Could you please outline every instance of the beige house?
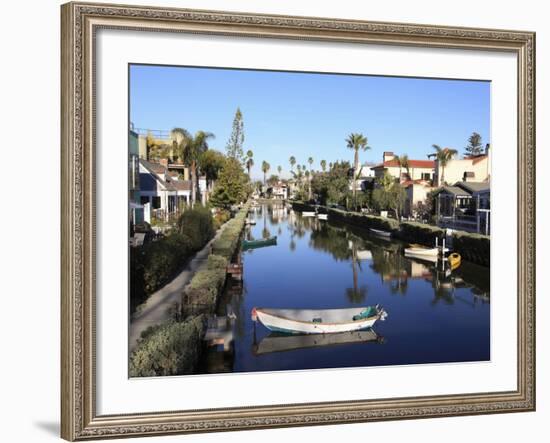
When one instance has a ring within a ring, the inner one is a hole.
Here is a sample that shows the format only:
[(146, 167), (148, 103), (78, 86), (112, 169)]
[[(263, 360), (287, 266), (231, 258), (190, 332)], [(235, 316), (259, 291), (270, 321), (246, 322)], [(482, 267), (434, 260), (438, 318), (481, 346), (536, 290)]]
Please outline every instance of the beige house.
[(418, 204), (424, 204), (428, 198), (428, 193), (434, 189), (429, 182), (418, 180), (414, 181), (409, 181), (400, 184), (405, 188), (406, 196), (405, 205), (403, 215), (406, 217), (417, 217), (416, 209), (418, 208)]
[(488, 146), (485, 154), (458, 159), (451, 159), (444, 168), (436, 160), (435, 170), (436, 184), (441, 185), (446, 183), (467, 182), (486, 182), (490, 180), (491, 170), (491, 154)]
[(392, 152), (383, 152), (383, 162), (371, 168), (374, 172), (375, 177), (378, 178), (382, 177), (386, 171), (401, 182), (409, 180), (422, 180), (427, 182), (433, 180), (436, 166), (434, 160), (420, 160), (408, 159), (409, 167), (408, 169), (400, 167), (399, 162), (396, 155)]

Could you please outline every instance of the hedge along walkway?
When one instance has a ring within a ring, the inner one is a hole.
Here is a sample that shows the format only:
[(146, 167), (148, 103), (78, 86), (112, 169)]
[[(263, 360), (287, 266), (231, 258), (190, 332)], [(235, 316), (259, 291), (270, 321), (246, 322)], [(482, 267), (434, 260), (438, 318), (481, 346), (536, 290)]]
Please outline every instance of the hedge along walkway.
[(131, 318), (129, 329), (129, 347), (130, 353), (133, 351), (141, 335), (148, 327), (157, 325), (169, 319), (170, 315), (170, 309), (174, 304), (181, 302), (181, 295), (184, 289), (191, 280), (197, 271), (206, 266), (211, 247), (214, 241), (216, 241), (229, 224), (230, 220), (220, 227), (215, 235), (188, 263), (184, 270), (177, 275), (173, 280), (149, 296), (149, 298), (142, 304), (138, 308)]

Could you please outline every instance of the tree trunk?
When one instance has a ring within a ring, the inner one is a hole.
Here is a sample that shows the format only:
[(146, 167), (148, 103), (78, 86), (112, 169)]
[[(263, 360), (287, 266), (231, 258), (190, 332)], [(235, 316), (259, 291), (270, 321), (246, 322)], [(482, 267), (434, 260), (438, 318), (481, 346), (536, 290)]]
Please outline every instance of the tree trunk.
[(357, 192), (356, 181), (356, 175), (358, 174), (359, 164), (359, 157), (358, 148), (355, 149), (354, 162), (353, 183), (353, 188), (354, 206), (354, 210), (358, 209), (357, 208), (357, 200), (356, 196)]
[(192, 184), (191, 185), (191, 206), (193, 207), (196, 201), (197, 180), (196, 163), (194, 160), (191, 163)]

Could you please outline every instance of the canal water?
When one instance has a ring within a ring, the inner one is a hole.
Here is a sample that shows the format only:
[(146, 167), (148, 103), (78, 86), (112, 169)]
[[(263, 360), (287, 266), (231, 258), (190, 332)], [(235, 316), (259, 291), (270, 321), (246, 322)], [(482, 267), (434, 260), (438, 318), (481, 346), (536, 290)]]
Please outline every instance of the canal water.
[[(281, 205), (265, 205), (253, 209), (249, 217), (257, 222), (245, 230), (245, 239), (259, 239), (277, 236), (277, 245), (242, 252), (244, 281), (229, 283), (219, 305), (219, 316), (229, 316), (228, 324), (233, 338), (232, 343), (208, 348), (200, 373), (265, 371), (479, 361), (490, 360), (490, 269), (463, 261), (459, 268), (452, 272), (442, 260), (435, 263), (405, 258), (403, 254), (404, 243), (377, 237), (366, 231), (303, 215)], [(386, 321), (377, 321), (372, 330), (345, 334), (301, 337), (272, 333), (261, 324), (252, 322), (251, 311), (254, 307), (320, 309), (369, 306), (379, 304), (389, 313)]]

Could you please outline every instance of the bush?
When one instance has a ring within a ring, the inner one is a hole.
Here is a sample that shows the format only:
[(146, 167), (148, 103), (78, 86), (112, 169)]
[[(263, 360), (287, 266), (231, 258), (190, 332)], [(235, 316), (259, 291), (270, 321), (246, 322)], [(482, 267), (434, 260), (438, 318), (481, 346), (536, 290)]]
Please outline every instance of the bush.
[(206, 328), (206, 320), (204, 316), (197, 316), (182, 322), (175, 322), (171, 321), (149, 329), (144, 334), (130, 357), (130, 368), (130, 377), (159, 376), (191, 374), (196, 371), (202, 349), (202, 341)]
[(435, 239), (438, 238), (439, 245), (442, 245), (442, 241), (445, 236), (445, 230), (436, 226), (434, 226), (416, 222), (402, 222), (399, 236), (403, 240), (413, 243), (417, 243), (432, 246), (435, 244)]
[(183, 308), (184, 314), (213, 313), (216, 308), (218, 297), (222, 290), (226, 279), (226, 269), (228, 261), (223, 257), (210, 254), (206, 268), (197, 272), (185, 290)]
[(490, 266), (490, 237), (488, 236), (460, 231), (455, 231), (453, 234), (453, 250), (459, 253), (464, 258), (470, 261), (486, 266)]
[(229, 260), (230, 260), (234, 253), (240, 240), (241, 233), (243, 229), (249, 208), (248, 204), (243, 208), (237, 214), (226, 226), (223, 231), (212, 246), (212, 253), (224, 257)]
[(215, 232), (212, 217), (210, 211), (203, 207), (198, 206), (194, 208), (186, 210), (179, 218), (177, 222), (177, 230), (165, 237), (158, 240), (139, 247), (131, 248), (130, 257), (130, 306), (132, 312), (154, 292), (170, 281), (189, 259), (211, 239)]
[(218, 229), (231, 218), (231, 213), (227, 210), (218, 210), (215, 215), (213, 220), (214, 222), (214, 227), (216, 230)]
[(215, 231), (212, 216), (210, 210), (201, 206), (196, 206), (192, 209), (186, 210), (179, 218), (177, 224), (177, 228), (180, 234), (188, 236), (193, 243), (193, 247), (198, 250), (209, 240), (213, 237)]
[(330, 208), (328, 211), (329, 217), (337, 221), (352, 224), (364, 228), (370, 228), (383, 230), (393, 232), (398, 230), (400, 225), (397, 220), (378, 216), (361, 214), (359, 213), (340, 210), (338, 209)]

